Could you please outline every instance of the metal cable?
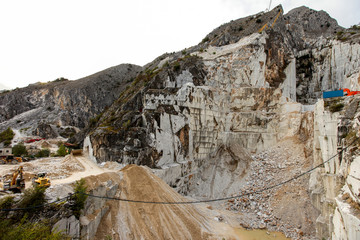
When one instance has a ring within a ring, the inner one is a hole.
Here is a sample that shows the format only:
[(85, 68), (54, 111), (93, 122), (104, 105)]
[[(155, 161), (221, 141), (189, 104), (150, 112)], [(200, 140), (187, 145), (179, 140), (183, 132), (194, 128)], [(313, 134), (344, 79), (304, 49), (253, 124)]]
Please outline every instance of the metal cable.
[(291, 178), (282, 182), (266, 187), (261, 189), (243, 193), (239, 195), (228, 197), (214, 199), (204, 200), (189, 201), (183, 202), (171, 202), (159, 201), (161, 202), (149, 201), (135, 200), (127, 199), (112, 197), (100, 196), (84, 193), (78, 193), (81, 194), (86, 195), (90, 197), (106, 199), (111, 200), (116, 200), (126, 202), (136, 203), (155, 204), (189, 204), (191, 204), (213, 202), (228, 200), (232, 199), (239, 198), (253, 194), (258, 194), (263, 192), (280, 186), (297, 179), (309, 173), (322, 166), (326, 163), (330, 161), (341, 153), (356, 142), (358, 139), (357, 137), (355, 140), (342, 149), (336, 154), (324, 162), (310, 169)]
[(181, 202), (173, 202), (157, 201), (159, 202), (151, 201), (135, 200), (112, 197), (100, 196), (95, 195), (81, 192), (76, 192), (64, 198), (46, 204), (30, 207), (24, 208), (4, 209), (0, 209), (2, 211), (11, 211), (28, 210), (42, 207), (58, 202), (63, 201), (76, 194), (80, 194), (85, 195), (89, 197), (105, 199), (110, 200), (114, 200), (133, 203), (154, 204), (170, 205), (191, 204), (203, 203), (223, 201), (237, 198), (241, 198), (253, 194), (258, 194), (263, 192), (280, 186), (297, 179), (309, 173), (322, 166), (326, 163), (330, 161), (348, 148), (356, 142), (359, 139), (357, 138), (349, 144), (327, 160), (320, 164), (310, 169), (291, 178), (282, 182), (257, 190), (246, 192), (242, 194), (234, 196), (220, 198), (204, 200), (200, 200)]

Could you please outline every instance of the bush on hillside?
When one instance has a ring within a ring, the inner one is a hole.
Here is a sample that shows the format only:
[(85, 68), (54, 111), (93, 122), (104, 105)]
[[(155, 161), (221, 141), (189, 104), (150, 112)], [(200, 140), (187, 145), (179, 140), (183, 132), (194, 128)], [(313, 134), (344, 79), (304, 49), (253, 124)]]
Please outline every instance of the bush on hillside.
[(66, 147), (62, 144), (63, 145), (60, 145), (59, 149), (57, 151), (57, 156), (65, 156), (67, 153)]
[(27, 220), (26, 216), (19, 221), (15, 221), (10, 219), (4, 219), (0, 220), (0, 239), (23, 240), (23, 239), (30, 240), (46, 239), (47, 240), (55, 240), (72, 239), (61, 232), (52, 232), (52, 226), (45, 221), (35, 222), (31, 222)]
[(31, 208), (29, 209), (22, 212), (24, 212), (30, 214), (31, 216), (34, 212), (39, 210), (39, 208), (33, 208), (31, 207), (35, 207), (43, 205), (47, 202), (45, 196), (45, 192), (46, 188), (44, 187), (35, 186), (24, 191), (24, 194), (18, 206), (20, 208)]
[[(0, 200), (0, 209), (10, 209), (14, 203), (14, 196), (6, 196)], [(8, 211), (1, 211), (0, 214), (0, 218), (6, 218), (10, 212)]]
[(84, 209), (85, 203), (88, 196), (81, 193), (86, 193), (87, 189), (86, 183), (85, 182), (85, 178), (84, 180), (83, 178), (75, 182), (74, 190), (75, 194), (70, 197), (71, 210), (72, 210), (74, 215), (78, 220), (80, 217), (82, 209)]
[(27, 155), (28, 153), (25, 146), (21, 143), (16, 145), (12, 148), (12, 151), (13, 155), (18, 157)]
[(332, 112), (332, 113), (341, 111), (344, 107), (344, 104), (342, 103), (336, 103), (332, 105), (329, 107), (330, 112)]
[(4, 142), (5, 147), (6, 146), (10, 145), (12, 140), (15, 135), (15, 134), (10, 127), (8, 128), (2, 132), (0, 134), (0, 143), (3, 142)]
[(41, 149), (35, 156), (35, 157), (40, 158), (45, 157), (49, 157), (50, 155), (50, 150), (46, 148), (45, 149)]

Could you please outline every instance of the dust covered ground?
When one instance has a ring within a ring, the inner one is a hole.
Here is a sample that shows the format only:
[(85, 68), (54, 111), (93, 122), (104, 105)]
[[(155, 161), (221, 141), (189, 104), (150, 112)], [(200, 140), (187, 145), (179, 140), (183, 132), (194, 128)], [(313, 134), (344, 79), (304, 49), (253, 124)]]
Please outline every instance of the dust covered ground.
[[(110, 210), (99, 226), (95, 239), (104, 239), (110, 232), (112, 239), (217, 239), (213, 229), (212, 222), (206, 217), (201, 214), (194, 205), (186, 204), (177, 205), (175, 204), (157, 204), (124, 202), (112, 200), (107, 202)], [(159, 178), (151, 173), (147, 168), (134, 165), (129, 165), (122, 169), (121, 173), (116, 181), (119, 186), (117, 197), (125, 199), (142, 200), (153, 202), (184, 202), (189, 200), (181, 196)], [(91, 182), (95, 182), (90, 177)]]
[[(166, 204), (144, 203), (113, 200), (107, 200), (106, 203), (101, 209), (109, 209), (102, 219), (97, 229), (94, 239), (105, 239), (110, 237), (115, 240), (122, 239), (229, 239), (247, 240), (250, 239), (285, 239), (284, 236), (278, 233), (271, 233), (264, 231), (254, 232), (238, 228), (239, 224), (235, 215), (229, 211), (223, 211), (214, 209), (209, 205), (205, 203), (193, 204)], [(118, 185), (115, 197), (118, 199), (137, 200), (151, 202), (183, 203), (195, 200), (184, 197), (179, 194), (158, 177), (153, 174), (147, 167), (132, 165), (128, 165), (121, 170), (120, 173), (104, 173), (100, 175), (86, 178), (87, 183), (96, 192), (111, 181), (113, 185)], [(100, 211), (91, 205), (87, 207), (91, 210), (86, 217), (90, 219)], [(98, 200), (93, 200), (94, 204)]]
[[(229, 202), (223, 202), (218, 209), (206, 203), (196, 204), (159, 204), (135, 203), (112, 200), (106, 200), (107, 212), (101, 219), (93, 239), (105, 239), (110, 236), (114, 239), (228, 239), (286, 239), (279, 233), (270, 233), (265, 230), (258, 233), (241, 229), (241, 225), (256, 228), (268, 227), (272, 230), (287, 232), (288, 228), (281, 228), (283, 220), (277, 220), (302, 216), (294, 214), (293, 209), (281, 209), (289, 207), (288, 200), (297, 197), (300, 191), (306, 189), (306, 184), (300, 183), (302, 187), (297, 190), (284, 188), (278, 188), (269, 193), (267, 197), (254, 197), (256, 204), (255, 209), (251, 209), (252, 204), (247, 213), (247, 206), (242, 205), (243, 200), (239, 199)], [(31, 187), (31, 177), (38, 172), (47, 172), (53, 185), (46, 192), (47, 198), (51, 201), (64, 197), (73, 192), (72, 184), (81, 178), (85, 178), (89, 192), (93, 192), (97, 188), (105, 186), (110, 182), (117, 187), (116, 197), (126, 199), (142, 200), (156, 202), (187, 202), (195, 199), (183, 197), (159, 178), (153, 174), (148, 168), (131, 165), (125, 167), (117, 163), (111, 162), (100, 165), (93, 162), (86, 156), (75, 156), (69, 155), (62, 158), (45, 158), (14, 165), (0, 165), (0, 175), (6, 178), (21, 165), (24, 167), (24, 173), (26, 180), (26, 187)], [(285, 159), (294, 154), (292, 144), (284, 150), (289, 149), (289, 154), (281, 158), (277, 155), (272, 156), (283, 160), (284, 168), (278, 166), (279, 161), (273, 164), (264, 158), (260, 158), (261, 154), (254, 156), (254, 160), (251, 166), (251, 170), (254, 174), (249, 174), (248, 185), (254, 187), (261, 187), (268, 180), (262, 179), (260, 171), (274, 171), (269, 166), (274, 166), (279, 169), (288, 171), (288, 175), (281, 175), (278, 179), (276, 170), (272, 175), (273, 179), (281, 180), (293, 174), (290, 160), (288, 170)], [(258, 208), (262, 214), (268, 214), (270, 218), (276, 220), (276, 225), (272, 228), (266, 220), (266, 216), (257, 214)], [(268, 152), (267, 156), (280, 152), (275, 149)], [(295, 208), (301, 205), (294, 205)], [(90, 219), (92, 214), (88, 214)], [(254, 182), (257, 178), (258, 182)]]
[[(102, 217), (93, 239), (105, 239), (110, 236), (114, 239), (226, 239), (249, 239), (241, 237), (245, 234), (240, 232), (238, 220), (227, 210), (228, 216), (206, 204), (159, 204), (135, 203), (112, 200), (106, 200), (107, 213)], [(194, 200), (182, 196), (151, 172), (149, 168), (133, 165), (123, 166), (117, 163), (109, 162), (102, 165), (96, 164), (85, 156), (75, 156), (69, 155), (62, 158), (45, 158), (13, 165), (3, 165), (0, 169), (1, 176), (8, 175), (20, 166), (24, 167), (27, 188), (31, 186), (31, 179), (37, 172), (47, 172), (53, 184), (45, 191), (49, 202), (64, 197), (73, 192), (72, 184), (81, 178), (85, 178), (89, 193), (96, 193), (100, 195), (98, 189), (102, 189), (110, 183), (118, 189), (115, 196), (120, 198), (158, 202), (185, 202)], [(84, 216), (92, 221), (98, 210), (96, 205), (98, 199), (90, 199), (90, 207), (93, 211)], [(269, 239), (282, 239), (270, 236), (263, 232), (263, 236)], [(222, 217), (226, 215), (226, 220)]]

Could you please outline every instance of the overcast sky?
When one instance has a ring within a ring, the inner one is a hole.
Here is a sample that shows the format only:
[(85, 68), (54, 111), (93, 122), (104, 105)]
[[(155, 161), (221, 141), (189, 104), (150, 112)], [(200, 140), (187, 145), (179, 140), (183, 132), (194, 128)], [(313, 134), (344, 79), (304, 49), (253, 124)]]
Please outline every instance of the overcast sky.
[[(86, 0), (0, 0), (0, 90), (5, 84), (8, 88), (23, 87), (31, 83), (52, 81), (59, 77), (63, 77), (74, 80), (122, 63), (133, 63), (141, 66), (151, 61), (163, 53), (178, 51), (197, 44), (210, 32), (215, 28), (224, 23), (263, 11), (269, 6), (270, 0), (184, 0), (180, 1), (166, 0), (104, 0), (100, 1)], [(279, 4), (283, 5), (285, 13), (296, 7), (304, 5), (314, 9), (327, 11), (342, 26), (346, 27), (360, 23), (360, 0), (272, 0), (271, 9)]]

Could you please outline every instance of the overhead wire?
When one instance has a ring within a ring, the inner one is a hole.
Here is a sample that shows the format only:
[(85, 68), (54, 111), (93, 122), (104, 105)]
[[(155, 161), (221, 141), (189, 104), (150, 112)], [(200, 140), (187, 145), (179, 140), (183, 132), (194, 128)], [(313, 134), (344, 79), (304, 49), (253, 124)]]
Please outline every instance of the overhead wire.
[(215, 202), (224, 201), (232, 199), (241, 198), (254, 194), (258, 194), (275, 188), (281, 186), (297, 179), (307, 174), (324, 165), (333, 159), (355, 143), (359, 138), (355, 138), (352, 142), (338, 152), (327, 160), (306, 171), (299, 174), (293, 177), (279, 183), (268, 186), (260, 189), (247, 192), (238, 195), (225, 197), (221, 198), (201, 200), (175, 202), (159, 201), (151, 201), (128, 199), (114, 197), (100, 196), (82, 192), (77, 192), (73, 193), (68, 196), (63, 198), (46, 204), (35, 206), (24, 208), (0, 209), (0, 211), (12, 211), (27, 210), (44, 207), (50, 205), (54, 203), (63, 201), (71, 197), (72, 195), (79, 194), (85, 195), (89, 197), (96, 198), (111, 200), (115, 200), (125, 202), (134, 203), (153, 204), (172, 205), (189, 204), (193, 204)]
[(349, 144), (327, 160), (320, 164), (319, 164), (312, 168), (291, 178), (276, 184), (257, 190), (250, 191), (245, 193), (233, 196), (226, 197), (213, 199), (201, 200), (190, 201), (180, 202), (176, 202), (154, 201), (150, 201), (136, 200), (119, 198), (113, 197), (99, 196), (91, 194), (85, 193), (79, 193), (85, 195), (86, 195), (90, 197), (106, 199), (111, 200), (116, 200), (126, 202), (138, 203), (151, 204), (172, 204), (176, 205), (183, 204), (192, 204), (212, 202), (223, 201), (237, 198), (241, 198), (249, 195), (262, 193), (263, 192), (278, 187), (287, 183), (295, 180), (311, 172), (327, 163), (337, 156), (349, 147), (355, 143), (358, 139), (357, 137), (356, 139)]

